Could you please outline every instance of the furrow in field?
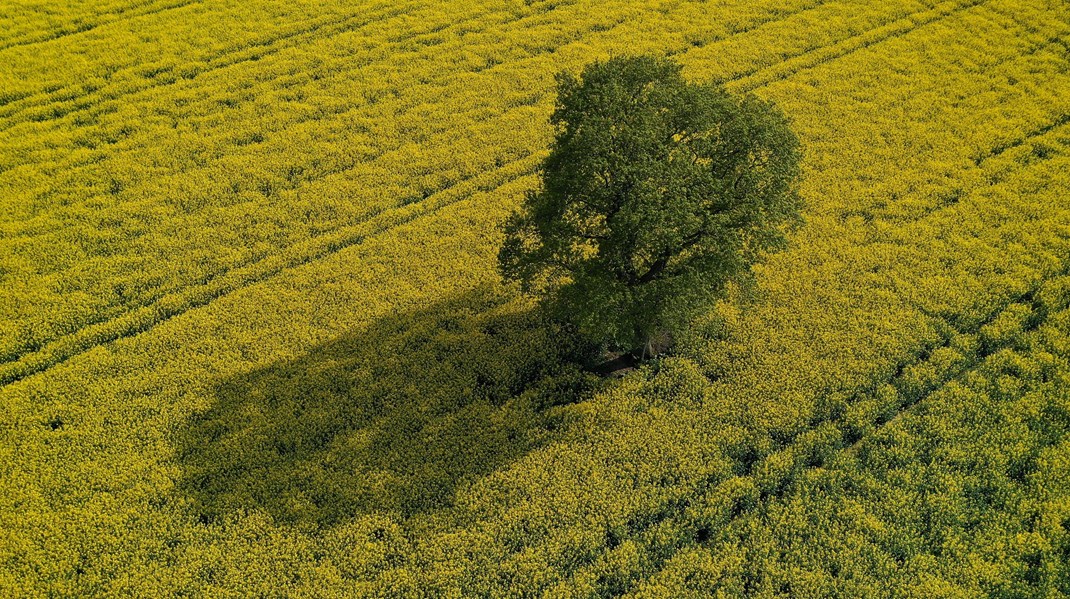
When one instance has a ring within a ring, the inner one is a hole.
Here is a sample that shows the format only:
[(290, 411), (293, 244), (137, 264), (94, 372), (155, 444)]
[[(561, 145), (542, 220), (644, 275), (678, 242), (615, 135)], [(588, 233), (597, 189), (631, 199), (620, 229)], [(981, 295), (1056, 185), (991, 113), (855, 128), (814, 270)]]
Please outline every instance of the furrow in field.
[[(172, 179), (183, 173), (201, 171), (224, 159), (236, 161), (244, 157), (263, 158), (284, 143), (285, 139), (272, 139), (272, 133), (292, 135), (294, 131), (285, 129), (286, 125), (301, 125), (303, 134), (312, 135), (311, 127), (326, 128), (314, 131), (318, 135), (344, 135), (346, 124), (360, 116), (365, 119), (382, 118), (399, 119), (412, 111), (436, 104), (420, 101), (426, 97), (439, 97), (446, 90), (450, 90), (455, 74), (440, 69), (430, 75), (430, 79), (411, 89), (403, 97), (395, 88), (381, 90), (382, 96), (393, 97), (393, 101), (378, 100), (360, 103), (341, 112), (332, 113), (328, 116), (292, 122), (298, 116), (291, 116), (263, 123), (258, 132), (264, 140), (254, 144), (237, 144), (229, 151), (216, 150), (206, 165), (204, 160), (188, 161), (168, 171), (167, 176)], [(145, 144), (151, 144), (152, 140), (142, 139), (140, 143), (121, 147), (113, 147), (76, 158), (74, 162), (63, 162), (41, 172), (53, 176), (63, 175), (71, 185), (65, 187), (77, 187), (79, 180), (92, 179), (93, 172), (85, 173), (79, 167), (103, 168), (102, 162), (119, 160), (126, 156), (135, 156), (146, 149)], [(401, 71), (407, 63), (428, 63), (431, 55), (441, 54), (437, 46), (412, 53), (383, 53), (385, 63), (398, 63), (396, 70)], [(549, 13), (540, 13), (531, 17), (504, 24), (500, 35), (506, 35), (513, 29), (521, 30), (539, 25), (548, 30), (553, 29), (544, 23), (534, 23), (530, 21), (542, 19)], [(96, 197), (73, 197), (65, 189), (61, 198), (65, 213), (73, 211), (82, 203)], [(60, 193), (60, 186), (53, 186), (52, 189), (21, 198), (20, 203), (39, 204), (52, 195)], [(477, 75), (479, 81), (492, 81), (496, 72), (534, 57), (528, 56), (518, 60), (497, 65), (485, 75)], [(204, 107), (204, 117), (209, 118), (220, 110), (218, 101), (211, 96), (197, 102)], [(350, 71), (332, 73), (334, 77), (357, 75), (378, 63), (374, 62), (349, 67)], [(255, 114), (242, 115), (245, 120), (258, 118), (257, 106), (250, 103), (248, 109)], [(241, 128), (245, 123), (235, 119), (234, 115), (228, 115), (233, 128)], [(535, 55), (555, 52), (558, 46), (551, 46)], [(124, 196), (141, 188), (133, 185), (129, 190), (124, 189)], [(233, 135), (216, 134), (225, 143)], [(320, 170), (312, 173), (317, 176), (328, 175), (329, 171)], [(362, 132), (349, 132), (358, 137)], [(48, 212), (46, 216), (55, 216), (54, 212)], [(405, 140), (391, 140), (401, 144)], [(286, 155), (286, 151), (273, 153)], [(122, 201), (122, 197), (116, 197), (115, 201)], [(300, 182), (309, 179), (307, 174)], [(554, 10), (562, 9), (560, 4)], [(474, 85), (470, 79), (467, 85)]]
[(758, 87), (779, 81), (827, 62), (836, 60), (879, 43), (899, 37), (963, 11), (984, 5), (988, 0), (948, 1), (933, 9), (918, 13), (836, 43), (811, 50), (777, 64), (772, 68), (752, 73), (744, 73), (731, 79), (732, 86), (744, 91), (751, 91)]
[[(127, 73), (137, 73), (156, 67), (167, 71), (171, 69), (174, 57), (158, 63), (141, 63), (126, 65), (109, 76), (109, 83), (79, 94), (80, 87), (73, 84), (28, 95), (16, 101), (7, 102), (9, 109), (0, 104), (0, 131), (8, 130), (28, 120), (36, 122), (57, 121), (67, 116), (77, 116), (101, 106), (103, 102), (124, 100), (133, 94), (170, 86), (220, 70), (262, 60), (311, 39), (329, 38), (347, 32), (355, 32), (380, 21), (408, 14), (414, 9), (428, 6), (424, 0), (414, 0), (405, 4), (383, 2), (359, 13), (327, 18), (312, 18), (274, 36), (251, 40), (242, 40), (214, 54), (196, 57), (196, 63), (184, 71), (180, 77), (142, 78), (133, 82), (120, 76)], [(441, 26), (432, 21), (415, 26), (419, 31), (411, 35), (417, 36)], [(483, 17), (487, 13), (479, 13), (473, 17), (442, 21), (460, 24)], [(24, 120), (13, 120), (22, 112), (35, 109), (39, 111)], [(553, 3), (554, 7), (568, 3)]]
[[(336, 16), (332, 18), (310, 18), (288, 30), (276, 33), (274, 37), (240, 41), (214, 54), (184, 58), (191, 63), (178, 77), (140, 77), (145, 70), (157, 70), (165, 74), (173, 69), (173, 56), (158, 63), (139, 63), (126, 65), (109, 75), (107, 83), (89, 88), (74, 84), (47, 90), (20, 98), (23, 102), (8, 102), (12, 109), (6, 110), (0, 104), (0, 132), (31, 122), (34, 126), (54, 124), (58, 127), (80, 126), (77, 117), (73, 123), (63, 120), (68, 116), (76, 117), (107, 112), (107, 102), (116, 103), (136, 94), (169, 87), (232, 67), (241, 67), (296, 47), (305, 41), (329, 38), (347, 32), (356, 31), (380, 21), (405, 15), (411, 9), (426, 6), (423, 0), (414, 0), (407, 5), (384, 3), (357, 15)], [(15, 117), (28, 110), (38, 111), (23, 119), (15, 121)]]
[[(1028, 340), (1050, 326), (1048, 316), (1056, 320), (1066, 317), (1066, 310), (1049, 315), (1047, 305), (1031, 296), (1027, 301), (1011, 304), (999, 317), (1014, 322), (1012, 331), (989, 330), (986, 337), (984, 329), (978, 331), (981, 341), (950, 370), (947, 363), (920, 365), (941, 372), (941, 382), (916, 395), (915, 381), (906, 381), (905, 386), (915, 394), (903, 396), (903, 384), (895, 385), (895, 396), (902, 400), (889, 412), (883, 404), (874, 404), (867, 414), (855, 414), (855, 424), (818, 428), (807, 434), (810, 439), (793, 448), (780, 463), (766, 470), (764, 479), (738, 480), (723, 495), (715, 491), (696, 503), (684, 518), (686, 529), (680, 537), (686, 541), (679, 549), (679, 554), (696, 550), (736, 551), (724, 544), (723, 536), (715, 534), (790, 498), (806, 480), (824, 469), (833, 469), (852, 462), (865, 444), (881, 438), (908, 419), (922, 417), (918, 412), (932, 414), (934, 407), (945, 400), (952, 388), (968, 388), (992, 373), (986, 371), (1002, 356), (1014, 356), (1013, 352), (1031, 344)], [(667, 569), (680, 566), (675, 554), (661, 561), (653, 571), (633, 580), (629, 591), (663, 576)], [(856, 427), (865, 427), (865, 434), (856, 434)], [(995, 319), (985, 327), (996, 325)], [(1057, 437), (1046, 441), (1056, 443)], [(1065, 288), (1065, 271), (1062, 282)]]
[[(189, 5), (199, 3), (204, 0), (183, 0), (170, 3), (165, 2), (160, 5), (140, 5), (136, 4), (116, 11), (97, 14), (101, 18), (92, 22), (80, 20), (67, 26), (40, 35), (29, 35), (20, 39), (0, 41), (0, 51), (12, 48), (20, 48), (53, 41), (88, 32), (100, 27), (124, 20), (147, 16), (151, 16), (182, 8)], [(4, 103), (0, 99), (0, 107)]]
[[(1017, 168), (1027, 164), (1031, 166), (1066, 155), (1070, 150), (1070, 146), (1064, 141), (1055, 140), (1049, 145), (1044, 143), (1045, 139), (1065, 131), (1070, 131), (1064, 124), (1036, 129), (1020, 138), (1015, 147), (1036, 144), (1031, 155), (1013, 164), (1000, 167), (989, 161), (999, 157), (1009, 148), (1003, 143), (998, 143), (982, 158), (974, 158), (974, 166), (978, 168), (982, 178), (979, 184), (992, 185), (1018, 172)], [(944, 211), (952, 209), (962, 198), (970, 184), (961, 182), (949, 189), (932, 192), (930, 203), (921, 209), (915, 207), (905, 212), (899, 207), (891, 206), (883, 210), (868, 208), (864, 211), (869, 219), (877, 218), (902, 225), (919, 221)], [(924, 311), (924, 307), (919, 305), (918, 308)]]
[(35, 5), (29, 2), (12, 8), (0, 18), (0, 44), (50, 32), (77, 25), (89, 19), (116, 14), (157, 3), (161, 0), (120, 0), (112, 2), (105, 0), (95, 2), (82, 0), (68, 2), (58, 10), (43, 3)]
[(464, 199), (468, 193), (481, 189), (493, 189), (534, 172), (538, 156), (532, 154), (490, 173), (469, 179), (429, 197), (425, 201), (388, 210), (365, 222), (321, 236), (255, 263), (230, 271), (226, 277), (215, 278), (202, 285), (192, 286), (163, 297), (151, 304), (129, 312), (117, 318), (88, 327), (50, 344), (41, 350), (0, 366), (0, 388), (34, 374), (44, 371), (94, 347), (145, 332), (157, 325), (191, 310), (205, 305), (227, 294), (265, 280), (287, 269), (295, 268), (355, 245), (401, 224), (407, 223)]
[[(740, 34), (724, 40), (696, 40), (692, 42), (693, 47), (669, 52), (669, 56), (676, 56), (686, 51), (689, 62), (713, 68), (712, 80), (724, 82), (740, 78), (745, 74), (753, 74), (803, 54), (836, 44), (852, 37), (881, 27), (891, 22), (932, 9), (943, 0), (915, 0), (900, 3), (858, 7), (848, 2), (825, 2), (807, 9), (788, 14), (772, 23), (768, 28), (745, 27), (741, 29)], [(775, 44), (770, 44), (770, 39), (777, 39)]]
[(997, 146), (990, 152), (982, 156), (975, 157), (974, 161), (977, 166), (981, 166), (990, 159), (998, 157), (1007, 151), (1019, 148), (1053, 131), (1066, 125), (1070, 124), (1070, 113), (1064, 113), (1045, 125), (1026, 132), (1020, 137)]

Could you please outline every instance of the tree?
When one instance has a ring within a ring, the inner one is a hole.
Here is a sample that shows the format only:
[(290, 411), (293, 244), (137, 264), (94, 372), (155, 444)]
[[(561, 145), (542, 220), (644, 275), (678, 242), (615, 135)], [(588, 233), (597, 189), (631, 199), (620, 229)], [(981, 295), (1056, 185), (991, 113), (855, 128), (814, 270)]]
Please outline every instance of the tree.
[(541, 183), (504, 225), (506, 237), (499, 253), (499, 268), (505, 279), (518, 281), (525, 292), (541, 295), (591, 339), (619, 349), (646, 348), (655, 334), (677, 332), (700, 310), (710, 307), (731, 280), (748, 271), (756, 259), (783, 246), (787, 229), (801, 221), (798, 189), (800, 148), (786, 118), (775, 106), (752, 95), (734, 96), (718, 85), (687, 83), (678, 64), (662, 57), (617, 57), (587, 66), (579, 78), (564, 72), (557, 77), (557, 106), (551, 118), (557, 137), (540, 169)]

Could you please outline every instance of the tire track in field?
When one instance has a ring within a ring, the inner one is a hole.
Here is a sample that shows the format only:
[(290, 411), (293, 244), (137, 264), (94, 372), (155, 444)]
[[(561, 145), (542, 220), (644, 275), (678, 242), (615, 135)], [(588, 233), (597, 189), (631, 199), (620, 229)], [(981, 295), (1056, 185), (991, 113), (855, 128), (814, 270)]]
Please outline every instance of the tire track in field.
[[(106, 96), (103, 89), (67, 98), (62, 97), (73, 85), (30, 96), (42, 102), (17, 107), (10, 111), (5, 111), (0, 103), (0, 131), (4, 131), (27, 121), (5, 122), (27, 110), (54, 108), (52, 118), (37, 119), (29, 118), (38, 122), (56, 120), (72, 114), (79, 114), (101, 106), (103, 102), (118, 102), (131, 95), (177, 84), (183, 81), (249, 62), (254, 62), (288, 49), (297, 47), (305, 38), (324, 40), (345, 33), (357, 31), (380, 21), (404, 15), (411, 8), (425, 8), (429, 5), (419, 0), (414, 0), (404, 5), (388, 2), (375, 6), (378, 12), (343, 16), (318, 22), (313, 18), (286, 32), (269, 39), (248, 40), (214, 55), (196, 60), (209, 66), (173, 80), (148, 79), (148, 85), (130, 90), (121, 90), (118, 95)], [(581, 0), (535, 0), (530, 6), (549, 6), (549, 10), (542, 11), (499, 24), (505, 25), (545, 15), (562, 8), (578, 4)], [(423, 35), (432, 35), (443, 29), (433, 24), (415, 31), (410, 36), (388, 40), (386, 44), (400, 44)], [(497, 13), (491, 8), (460, 20), (449, 22), (446, 28), (452, 28), (480, 20)], [(82, 104), (65, 111), (55, 110), (54, 104), (74, 102), (79, 99), (84, 100)], [(158, 63), (126, 65), (123, 72), (141, 69)], [(475, 28), (473, 34), (484, 30)], [(92, 100), (94, 94), (101, 97)], [(57, 102), (51, 98), (63, 98)]]
[(64, 14), (55, 14), (43, 11), (38, 7), (23, 7), (19, 13), (0, 16), (0, 29), (6, 26), (11, 30), (0, 36), (0, 44), (17, 44), (29, 38), (44, 36), (59, 32), (66, 28), (84, 24), (92, 19), (118, 15), (140, 8), (160, 5), (166, 0), (127, 0), (123, 2), (83, 2), (75, 4), (66, 1)]
[[(885, 208), (873, 206), (864, 206), (849, 210), (840, 215), (842, 219), (851, 216), (864, 216), (868, 219), (887, 220), (903, 224), (919, 222), (953, 207), (958, 203), (969, 187), (965, 189), (959, 187), (934, 190), (932, 207), (918, 214), (910, 215), (896, 214)], [(1000, 72), (997, 68), (1024, 58), (1052, 45), (1051, 38), (1028, 44), (1024, 50), (1024, 54), (1008, 55), (986, 65), (986, 71), (995, 75)], [(1056, 117), (1053, 121), (1027, 132), (1013, 142), (1015, 146), (1022, 145), (1063, 125), (1070, 121), (1070, 113)], [(986, 151), (972, 157), (973, 166), (978, 167), (983, 171), (988, 160), (997, 156), (1007, 149), (1012, 142), (995, 143)], [(1010, 173), (987, 173), (985, 186), (991, 186), (1003, 180)], [(1056, 158), (1058, 153), (1039, 156), (1027, 166), (1032, 167), (1040, 162)], [(1027, 30), (1028, 26), (1013, 18), (1014, 25)], [(966, 139), (957, 137), (963, 143), (964, 147), (969, 145)], [(925, 311), (922, 306), (917, 306), (921, 310)]]
[(827, 5), (834, 4), (838, 0), (816, 0), (801, 10), (781, 15), (774, 14), (767, 20), (762, 20), (747, 24), (732, 32), (731, 36), (720, 38), (716, 37), (692, 41), (690, 45), (668, 50), (665, 54), (668, 58), (686, 54), (691, 51), (703, 48), (711, 44), (726, 40), (738, 35), (742, 35), (770, 24), (788, 20), (811, 11), (816, 11)]
[[(998, 158), (1004, 151), (1022, 146), (1070, 123), (1070, 113), (1059, 116), (1047, 124), (1032, 130), (1014, 141), (994, 146), (991, 151), (973, 158), (973, 166), (984, 171), (990, 159)], [(952, 193), (939, 195), (933, 208), (915, 216), (907, 216), (888, 214), (886, 210), (871, 210), (873, 214), (878, 214), (881, 218), (903, 224), (915, 223), (925, 220), (934, 215), (939, 214), (957, 205), (964, 191), (956, 188)], [(1012, 169), (1008, 171), (985, 173), (985, 186), (990, 187), (999, 183), (1015, 173), (1021, 172), (1021, 169)], [(1048, 153), (1035, 154), (1032, 161), (1023, 166), (1034, 167), (1063, 155), (1056, 151)], [(1065, 143), (1060, 145), (1065, 150), (1070, 149)], [(917, 306), (921, 310), (925, 310), (921, 306)]]
[[(803, 453), (796, 455), (793, 469), (786, 473), (780, 485), (772, 492), (762, 492), (756, 503), (745, 508), (737, 502), (727, 520), (718, 521), (711, 526), (705, 525), (695, 528), (694, 523), (703, 518), (692, 518), (689, 524), (693, 531), (691, 535), (695, 542), (680, 548), (685, 549), (696, 547), (712, 548), (716, 543), (709, 535), (712, 529), (731, 525), (737, 518), (752, 509), (756, 509), (773, 502), (783, 500), (792, 489), (793, 485), (817, 469), (834, 462), (841, 456), (857, 453), (863, 442), (874, 438), (889, 427), (901, 421), (917, 407), (923, 404), (955, 382), (961, 381), (985, 366), (988, 358), (1008, 347), (1010, 343), (998, 343), (991, 345), (981, 345), (977, 351), (966, 357), (966, 361), (953, 370), (945, 374), (944, 379), (929, 389), (896, 405), (891, 413), (879, 413), (868, 424), (873, 426), (863, 434), (851, 434), (851, 427), (842, 422), (834, 425), (839, 434), (832, 433), (837, 445), (828, 456)], [(1047, 323), (1048, 311), (1035, 297), (1035, 293), (1045, 282), (1068, 276), (1069, 271), (1064, 268), (1061, 272), (1046, 278), (1017, 301), (1012, 301), (982, 325), (991, 323), (1015, 304), (1028, 306), (1033, 314), (1021, 329), (1020, 336), (1026, 336), (1036, 332)], [(637, 581), (641, 583), (664, 570), (661, 568), (656, 572)], [(893, 381), (889, 383), (899, 389)], [(819, 450), (828, 448), (815, 447)]]
[[(405, 14), (406, 8), (425, 6), (416, 0), (402, 6), (385, 2), (374, 7), (380, 12), (343, 16), (319, 21), (315, 18), (307, 19), (275, 37), (256, 40), (245, 40), (214, 55), (202, 58), (197, 61), (209, 65), (203, 69), (173, 80), (143, 79), (148, 85), (130, 90), (122, 90), (116, 95), (108, 96), (104, 94), (106, 87), (66, 98), (67, 93), (76, 86), (70, 84), (57, 89), (31, 93), (21, 99), (40, 100), (26, 105), (13, 106), (8, 110), (3, 109), (4, 104), (0, 104), (0, 131), (5, 131), (29, 120), (35, 122), (52, 121), (73, 114), (80, 114), (99, 106), (106, 101), (119, 101), (131, 95), (161, 87), (165, 87), (215, 71), (257, 60), (296, 46), (303, 39), (325, 30), (323, 39), (349, 31), (354, 31), (383, 19), (388, 19)], [(53, 106), (52, 118), (34, 118), (33, 114), (25, 120), (10, 122), (6, 120), (33, 109), (46, 109)], [(75, 102), (81, 98), (82, 104), (65, 111), (56, 110), (54, 105)], [(151, 66), (158, 63), (124, 65), (121, 72), (128, 72)], [(100, 99), (92, 99), (95, 94)]]
[[(176, 3), (159, 5), (132, 5), (116, 11), (109, 11), (93, 16), (104, 17), (105, 20), (89, 23), (78, 23), (74, 29), (64, 29), (78, 21), (69, 23), (47, 34), (30, 39), (24, 39), (5, 42), (0, 42), (0, 52), (8, 49), (25, 47), (50, 42), (90, 31), (99, 27), (121, 22), (144, 16), (149, 16), (178, 9), (195, 4), (200, 4), (204, 0), (182, 0)], [(0, 99), (0, 106), (4, 105)], [(114, 18), (105, 18), (112, 15)]]
[(150, 305), (144, 306), (102, 323), (81, 329), (76, 333), (51, 343), (43, 349), (0, 366), (0, 388), (16, 382), (30, 375), (45, 371), (95, 347), (145, 332), (166, 321), (234, 292), (266, 280), (283, 271), (325, 258), (339, 251), (356, 245), (396, 227), (436, 213), (479, 192), (489, 192), (534, 173), (539, 154), (531, 153), (496, 170), (469, 178), (420, 202), (385, 210), (372, 218), (309, 240), (286, 249), (291, 251), (274, 254), (262, 260), (228, 272), (233, 283), (220, 277), (205, 284), (188, 287), (166, 296)]
[[(804, 431), (793, 435), (764, 456), (751, 460), (743, 458), (739, 474), (724, 480), (717, 478), (700, 482), (695, 491), (667, 504), (652, 517), (644, 518), (637, 534), (630, 538), (642, 547), (649, 545), (641, 542), (643, 533), (662, 521), (678, 520), (683, 522), (674, 546), (644, 553), (656, 556), (644, 566), (654, 572), (633, 579), (621, 589), (619, 581), (600, 580), (596, 588), (601, 593), (625, 594), (661, 571), (676, 553), (697, 546), (713, 546), (713, 531), (727, 526), (759, 505), (782, 498), (802, 476), (835, 460), (837, 456), (850, 451), (952, 383), (981, 367), (987, 357), (1004, 348), (1004, 344), (980, 345), (959, 363), (943, 371), (925, 388), (917, 389), (909, 374), (912, 367), (930, 364), (935, 353), (943, 349), (954, 350), (952, 333), (931, 347), (923, 347), (914, 358), (901, 361), (891, 374), (854, 393), (839, 406), (833, 406), (828, 415), (812, 419)], [(1047, 317), (1046, 310), (1036, 295), (1045, 283), (1070, 275), (1069, 262), (1064, 262), (1062, 269), (1041, 279), (1025, 292), (1006, 300), (986, 318), (971, 327), (954, 331), (958, 334), (976, 335), (1015, 305), (1023, 304), (1030, 307), (1033, 315), (1022, 329), (1022, 336), (1041, 327)], [(864, 424), (867, 430), (859, 430), (859, 423), (848, 420), (847, 409), (874, 396), (877, 389), (888, 384), (897, 389), (896, 400), (889, 405), (878, 404)], [(723, 509), (712, 518), (707, 507), (719, 503)], [(716, 499), (732, 498), (727, 507)]]
[[(991, 6), (990, 10), (1004, 18), (1015, 23), (1029, 33), (1035, 33), (1039, 32), (1038, 27), (1034, 24), (1027, 21), (1023, 21), (1020, 14), (997, 6)], [(1050, 41), (1061, 46), (1068, 55), (1070, 55), (1070, 44), (1063, 40), (1058, 34), (1049, 38)], [(1066, 14), (1067, 18), (1064, 22), (1057, 19), (1052, 23), (1045, 23), (1048, 25), (1058, 24), (1063, 25), (1063, 34), (1070, 30), (1070, 14)], [(1044, 9), (1038, 9), (1038, 12), (1048, 12)]]
[(975, 166), (981, 167), (989, 160), (997, 157), (1001, 155), (1006, 151), (1021, 147), (1035, 139), (1066, 125), (1070, 123), (1070, 111), (1059, 115), (1054, 119), (1048, 123), (1027, 132), (1020, 137), (1013, 140), (1002, 143), (994, 148), (990, 153), (973, 158)]
[[(942, 6), (903, 17), (893, 22), (828, 45), (810, 50), (802, 54), (787, 59), (767, 69), (760, 69), (734, 77), (725, 82), (732, 84), (744, 91), (751, 91), (794, 76), (805, 71), (840, 59), (870, 47), (905, 35), (958, 13), (987, 4), (990, 0), (968, 0), (964, 2), (947, 2)], [(778, 71), (764, 77), (757, 77), (768, 69)]]
[[(85, 158), (75, 159), (65, 164), (50, 163), (47, 171), (41, 171), (48, 174), (63, 170), (67, 171), (78, 169), (97, 162), (94, 156)], [(517, 27), (528, 20), (544, 18), (550, 11), (546, 11), (522, 17), (513, 21), (498, 24), (510, 28)], [(371, 109), (376, 104), (373, 102), (355, 107), (343, 113), (333, 115), (332, 121), (336, 121), (355, 112)], [(194, 165), (174, 171), (167, 176), (172, 177), (177, 174), (206, 168), (217, 163), (221, 158), (204, 165)], [(141, 146), (134, 145), (119, 152), (108, 153), (108, 158), (136, 153)], [(29, 201), (38, 201), (45, 200), (55, 193), (55, 190), (44, 190)], [(394, 45), (399, 45), (423, 35), (432, 35), (432, 33), (421, 32), (389, 44)], [(538, 53), (512, 62), (500, 63), (494, 68), (513, 65), (542, 54)], [(418, 104), (414, 103), (403, 107), (406, 111), (397, 116), (402, 116), (427, 104)], [(434, 86), (428, 85), (436, 90), (449, 88), (448, 81), (436, 81)], [(31, 238), (40, 234), (22, 235), (8, 235), (7, 239), (16, 238)], [(77, 206), (92, 198), (81, 198), (80, 201), (71, 202), (66, 206)], [(463, 20), (451, 24), (450, 28), (462, 26), (469, 21)], [(210, 103), (210, 98), (204, 98), (198, 102), (206, 105)], [(131, 94), (149, 91), (152, 87), (131, 92)], [(556, 3), (553, 10), (559, 9), (566, 4)], [(487, 15), (478, 15), (469, 20), (474, 21)], [(325, 171), (321, 176), (329, 176), (333, 171)], [(52, 229), (39, 235), (46, 235), (56, 230)], [(369, 64), (377, 64), (390, 61), (375, 61)], [(281, 134), (285, 130), (278, 130), (271, 132)], [(546, 52), (554, 52), (558, 47), (554, 47)], [(429, 48), (426, 52), (431, 53), (436, 51)], [(367, 65), (360, 65), (354, 68), (363, 68)], [(426, 51), (420, 51), (417, 55), (422, 55)], [(472, 30), (476, 32), (481, 30)]]
[[(555, 46), (510, 62), (499, 63), (485, 70), (491, 70), (503, 67), (512, 66), (548, 53), (552, 53), (558, 50), (561, 46)], [(89, 157), (66, 164), (51, 164), (48, 172), (55, 172), (61, 169), (69, 170), (82, 167), (95, 162), (93, 158)], [(529, 20), (543, 18), (551, 12), (546, 11), (499, 24), (510, 29), (517, 27)], [(339, 114), (333, 115), (332, 120), (341, 120), (342, 117), (371, 108), (375, 103), (371, 103), (358, 106)], [(420, 87), (429, 88), (437, 91), (451, 88), (448, 79), (443, 79)], [(428, 104), (411, 103), (401, 107), (405, 111), (393, 116), (403, 116), (408, 114), (412, 111)], [(431, 35), (431, 33), (421, 33), (395, 42), (390, 42), (391, 45), (400, 45), (420, 35)], [(52, 192), (46, 191), (34, 197), (31, 201), (47, 199)], [(113, 156), (136, 152), (140, 146), (132, 146), (121, 153), (108, 155)], [(446, 28), (440, 29), (435, 32), (464, 25), (467, 21), (457, 21)], [(627, 20), (623, 16), (614, 23), (613, 29), (617, 28)], [(555, 3), (551, 0), (544, 0), (554, 4), (553, 10), (557, 10), (566, 5), (562, 3)], [(176, 171), (176, 173), (187, 172), (204, 167), (197, 166)], [(11, 235), (7, 238), (23, 238), (36, 236)], [(321, 176), (328, 176), (336, 171), (326, 171)], [(430, 47), (426, 52), (430, 54), (438, 51)], [(375, 61), (369, 64), (378, 64), (382, 62), (391, 62), (389, 60)], [(599, 25), (593, 25), (591, 29), (598, 30)], [(199, 102), (206, 103), (210, 102), (207, 98)], [(485, 15), (472, 17), (472, 21)], [(417, 55), (424, 55), (425, 51), (420, 51)], [(363, 68), (367, 65), (361, 65), (355, 68)], [(272, 133), (281, 133), (285, 131), (281, 130)], [(69, 205), (76, 205), (81, 202), (75, 202)], [(566, 42), (566, 46), (573, 42)], [(481, 30), (473, 30), (474, 33)]]
[[(41, 349), (21, 354), (16, 358), (0, 365), (0, 388), (34, 374), (46, 370), (94, 347), (149, 330), (155, 325), (140, 324), (137, 328), (129, 326), (123, 328), (121, 333), (107, 335), (101, 340), (95, 341), (91, 339), (78, 343), (71, 338), (80, 335), (84, 336), (89, 327), (83, 327), (72, 333), (49, 342)], [(116, 317), (90, 326), (102, 328), (119, 321), (129, 320), (130, 315), (134, 312), (142, 313), (153, 309), (153, 305), (173, 298), (177, 295), (188, 295), (191, 290), (190, 286), (169, 292), (156, 300)], [(264, 280), (284, 269), (280, 268), (273, 271), (271, 275), (252, 280), (215, 295), (213, 299)], [(279, 254), (273, 254), (258, 261), (238, 267), (243, 270), (253, 268), (262, 263), (276, 258)], [(287, 247), (283, 252), (301, 243), (309, 244), (339, 230), (338, 229)], [(168, 311), (167, 320), (184, 312), (207, 304), (211, 299), (180, 312)], [(237, 269), (229, 269), (209, 279), (208, 284)], [(303, 264), (328, 255), (334, 251), (321, 254), (300, 263)], [(972, 5), (980, 4), (979, 0), (973, 0)], [(803, 55), (811, 53), (814, 50), (806, 50)], [(335, 252), (348, 246), (336, 248)], [(366, 221), (353, 226), (362, 226)], [(194, 292), (205, 285), (199, 285)], [(761, 84), (755, 87), (760, 87), (767, 84)]]

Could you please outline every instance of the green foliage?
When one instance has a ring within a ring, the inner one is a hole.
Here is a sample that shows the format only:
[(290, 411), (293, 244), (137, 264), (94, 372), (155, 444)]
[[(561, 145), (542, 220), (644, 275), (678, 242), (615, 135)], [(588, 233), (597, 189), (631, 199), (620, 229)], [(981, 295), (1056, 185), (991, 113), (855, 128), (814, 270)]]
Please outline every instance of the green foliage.
[(541, 185), (506, 225), (506, 239), (498, 256), (504, 277), (520, 281), (523, 290), (552, 294), (559, 310), (595, 340), (628, 349), (647, 343), (656, 331), (677, 331), (712, 304), (729, 280), (744, 272), (763, 254), (783, 245), (785, 228), (799, 220), (800, 199), (797, 190), (800, 154), (799, 143), (783, 114), (770, 103), (751, 95), (736, 97), (715, 84), (691, 84), (682, 77), (680, 64), (654, 56), (617, 57), (587, 66), (579, 79), (565, 72), (558, 77), (557, 107), (550, 119), (558, 132), (551, 151), (541, 166)]

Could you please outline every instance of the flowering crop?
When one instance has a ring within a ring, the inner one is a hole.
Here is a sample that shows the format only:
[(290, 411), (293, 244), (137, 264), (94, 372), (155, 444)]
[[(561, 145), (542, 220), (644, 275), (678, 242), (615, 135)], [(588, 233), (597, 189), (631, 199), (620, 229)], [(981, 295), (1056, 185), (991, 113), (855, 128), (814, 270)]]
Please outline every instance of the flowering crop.
[[(1070, 595), (1064, 558), (1068, 551), (1067, 396), (1070, 373), (1070, 7), (1040, 0), (738, 0), (389, 2), (109, 0), (105, 2), (15, 2), (0, 14), (0, 595), (528, 596), (861, 595), (892, 587), (905, 595)], [(553, 74), (625, 51), (671, 54), (689, 76), (773, 100), (789, 115), (805, 149), (806, 225), (757, 271), (753, 294), (735, 293), (698, 321), (675, 355), (612, 384), (594, 382), (565, 363), (572, 345), (496, 279), (497, 226), (531, 187), (548, 142)]]

